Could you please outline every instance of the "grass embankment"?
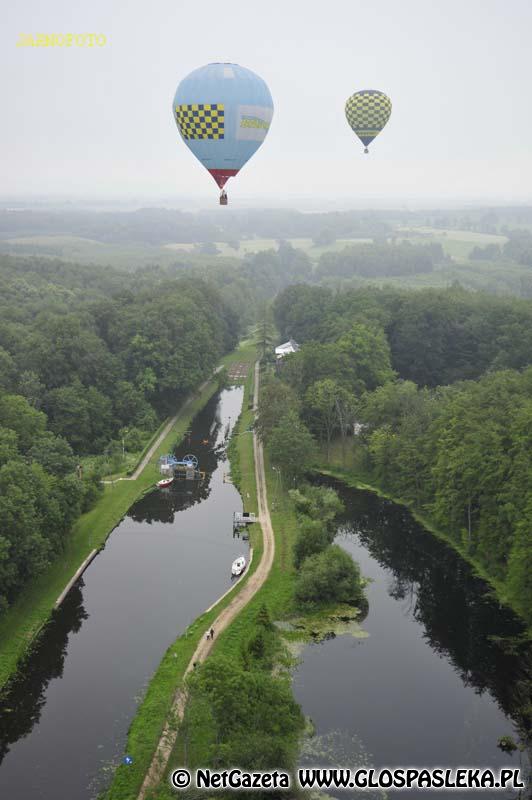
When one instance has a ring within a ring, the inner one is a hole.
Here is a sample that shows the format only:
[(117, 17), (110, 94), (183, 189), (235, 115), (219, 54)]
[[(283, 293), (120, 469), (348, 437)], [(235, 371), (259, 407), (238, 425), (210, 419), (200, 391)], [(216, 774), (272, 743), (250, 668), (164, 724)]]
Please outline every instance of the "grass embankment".
[(466, 549), (450, 535), (436, 525), (430, 516), (419, 511), (408, 501), (401, 497), (396, 496), (387, 492), (375, 482), (368, 475), (357, 469), (357, 460), (352, 447), (347, 446), (345, 461), (342, 460), (339, 444), (335, 443), (331, 449), (330, 462), (327, 468), (322, 467), (316, 468), (316, 472), (335, 478), (353, 488), (372, 492), (399, 505), (406, 507), (412, 516), (423, 528), (426, 532), (434, 536), (458, 553), (472, 568), (475, 575), (483, 580), (488, 584), (497, 600), (513, 610), (528, 626), (528, 635), (532, 637), (532, 628), (522, 616), (509, 597), (502, 582), (495, 579), (488, 573), (482, 564), (468, 553)]
[(136, 451), (125, 451), (124, 456), (120, 456), (117, 465), (114, 458), (100, 455), (92, 455), (84, 456), (79, 460), (83, 467), (85, 475), (92, 473), (98, 468), (103, 479), (110, 481), (132, 476), (146, 454), (162, 432), (168, 421), (166, 418), (153, 433), (147, 439), (140, 450)]
[[(276, 546), (273, 567), (265, 583), (230, 626), (221, 634), (214, 649), (216, 653), (236, 658), (240, 651), (241, 643), (250, 637), (256, 626), (256, 616), (262, 605), (266, 605), (272, 619), (279, 619), (292, 612), (293, 579), (292, 556), (292, 547), (297, 531), (297, 521), (290, 498), (276, 484), (276, 473), (272, 470), (265, 452), (265, 468), (269, 505)], [(251, 502), (251, 509), (256, 508), (256, 486), (254, 468), (252, 436), (245, 435), (237, 437), (235, 447), (231, 455), (232, 474), (246, 505)], [(243, 413), (241, 421), (244, 429), (252, 419), (252, 412)], [(254, 558), (258, 561), (262, 552), (258, 542), (253, 542)], [(246, 501), (248, 494), (251, 499)]]
[[(264, 604), (272, 620), (290, 616), (293, 612), (293, 583), (292, 548), (297, 532), (297, 521), (293, 505), (287, 493), (282, 489), (265, 453), (265, 468), (269, 505), (276, 545), (273, 567), (266, 582), (227, 629), (221, 633), (215, 644), (214, 653), (231, 659), (239, 664), (243, 644), (249, 641), (257, 629), (257, 615)], [(253, 422), (253, 411), (248, 407), (250, 395), (246, 394), (244, 398), (243, 411), (230, 446), (231, 470), (232, 479), (243, 497), (245, 508), (252, 511), (257, 510), (257, 499), (252, 436), (246, 432)], [(178, 739), (169, 760), (165, 776), (153, 794), (153, 798), (164, 800), (175, 797), (175, 793), (170, 787), (167, 779), (169, 771), (186, 762), (190, 768), (205, 765), (211, 736), (209, 719), (204, 719), (195, 726), (193, 738), (188, 743), (186, 760), (184, 756), (182, 740)], [(253, 563), (257, 566), (262, 554), (262, 543), (252, 531), (251, 540), (254, 551)], [(129, 795), (116, 793), (108, 796), (105, 800), (129, 800)], [(208, 619), (196, 621), (202, 632), (208, 629)], [(221, 606), (215, 609), (215, 614), (220, 610)]]
[[(218, 603), (195, 620), (187, 629), (167, 650), (149, 685), (145, 696), (129, 729), (125, 752), (134, 758), (132, 765), (120, 765), (115, 772), (112, 783), (104, 795), (107, 800), (132, 800), (137, 797), (161, 736), (165, 723), (169, 719), (175, 694), (182, 685), (185, 672), (197, 646), (220, 612), (229, 604), (236, 593), (240, 591), (257, 567), (262, 555), (262, 540), (259, 527), (254, 525), (250, 530), (250, 544), (253, 548), (253, 561), (245, 577)], [(224, 362), (226, 367), (233, 361), (246, 362), (251, 366), (245, 383), (242, 413), (234, 429), (231, 447), (239, 450), (238, 468), (232, 477), (241, 492), (246, 511), (258, 512), (252, 434), (247, 432), (253, 422), (252, 400), (253, 386), (253, 365), (256, 349), (252, 342), (244, 342), (231, 360)]]
[[(174, 425), (155, 452), (146, 467), (135, 481), (121, 481), (115, 484), (105, 486), (103, 494), (92, 509), (78, 519), (68, 540), (64, 553), (26, 589), (0, 621), (0, 687), (4, 686), (28, 652), (34, 639), (49, 618), (57, 599), (69, 581), (92, 550), (102, 547), (111, 532), (135, 501), (154, 484), (158, 477), (157, 461), (160, 455), (166, 453), (181, 440), (193, 417), (206, 403), (218, 388), (218, 380), (215, 376), (204, 389), (180, 413)], [(221, 362), (227, 367), (233, 362), (249, 360), (254, 356), (254, 345), (244, 341), (241, 347), (226, 356)]]

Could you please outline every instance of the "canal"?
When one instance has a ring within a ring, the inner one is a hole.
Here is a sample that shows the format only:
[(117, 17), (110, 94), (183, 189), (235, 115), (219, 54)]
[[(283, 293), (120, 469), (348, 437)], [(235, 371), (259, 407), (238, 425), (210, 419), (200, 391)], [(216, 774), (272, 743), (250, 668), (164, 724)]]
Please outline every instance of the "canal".
[(235, 386), (216, 395), (194, 419), (189, 434), (176, 454), (196, 453), (200, 469), (206, 472), (204, 482), (183, 481), (165, 490), (155, 490), (138, 501), (112, 533), (104, 548), (73, 588), (45, 630), (26, 665), (0, 704), (0, 796), (14, 800), (86, 800), (95, 797), (124, 751), (127, 731), (146, 687), (168, 646), (189, 624), (231, 586), (230, 570), (233, 559), (248, 552), (248, 545), (232, 535), (232, 512), (242, 507), (238, 491), (223, 479), (229, 468), (225, 452), (226, 439), (240, 412), (244, 389)]
[[(498, 746), (499, 737), (510, 736), (518, 743), (526, 726), (526, 706), (531, 710), (532, 648), (523, 638), (524, 627), (512, 612), (498, 604), (483, 581), (473, 575), (471, 568), (451, 549), (423, 529), (404, 508), (366, 492), (349, 489), (339, 482), (325, 481), (338, 491), (346, 507), (336, 539), (360, 564), (362, 574), (371, 581), (366, 590), (370, 608), (359, 633), (333, 636), (305, 647), (294, 676), (294, 693), (305, 714), (313, 720), (317, 733), (304, 747), (301, 764), (335, 766), (439, 766), (520, 767), (526, 771), (530, 762), (526, 752), (503, 753)], [(428, 793), (436, 798), (471, 798), (473, 794), (459, 791)], [(517, 793), (485, 790), (475, 795), (486, 798), (518, 797)], [(426, 792), (405, 791), (387, 794), (407, 799), (425, 796)], [(384, 796), (377, 793), (358, 793), (357, 797)]]

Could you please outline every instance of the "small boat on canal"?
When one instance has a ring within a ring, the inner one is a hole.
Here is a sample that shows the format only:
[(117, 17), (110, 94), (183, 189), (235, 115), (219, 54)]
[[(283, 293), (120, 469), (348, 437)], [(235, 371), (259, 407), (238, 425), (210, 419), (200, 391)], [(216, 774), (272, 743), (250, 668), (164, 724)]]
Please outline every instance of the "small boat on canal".
[(244, 556), (240, 556), (233, 562), (231, 570), (232, 576), (239, 576), (245, 571), (246, 565), (246, 560)]
[(157, 482), (157, 487), (160, 488), (166, 488), (170, 486), (173, 482), (174, 481), (174, 477), (167, 477), (162, 479)]

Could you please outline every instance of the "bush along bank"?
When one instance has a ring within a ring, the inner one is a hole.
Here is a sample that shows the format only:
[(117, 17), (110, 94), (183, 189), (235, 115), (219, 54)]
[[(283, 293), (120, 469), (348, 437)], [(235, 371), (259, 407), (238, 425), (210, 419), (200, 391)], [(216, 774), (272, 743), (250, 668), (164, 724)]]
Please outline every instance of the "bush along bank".
[[(532, 639), (532, 625), (528, 615), (523, 613), (522, 603), (516, 603), (514, 598), (508, 591), (504, 582), (496, 578), (489, 572), (481, 559), (472, 555), (467, 546), (461, 541), (452, 536), (445, 527), (440, 526), (427, 511), (421, 511), (411, 499), (400, 496), (386, 487), (371, 474), (367, 470), (356, 467), (347, 469), (333, 458), (327, 467), (320, 466), (315, 468), (315, 474), (333, 478), (352, 488), (373, 493), (398, 505), (404, 506), (429, 535), (434, 536), (457, 552), (463, 560), (471, 566), (476, 576), (480, 578), (487, 584), (497, 601), (509, 608), (526, 623), (528, 629), (526, 635)], [(355, 462), (361, 459), (354, 458)]]
[[(25, 588), (11, 607), (0, 619), (0, 687), (4, 687), (17, 669), (23, 669), (25, 659), (31, 656), (31, 651), (37, 637), (49, 619), (57, 599), (79, 567), (94, 549), (101, 549), (112, 531), (139, 497), (153, 486), (159, 476), (157, 462), (160, 455), (169, 451), (182, 439), (194, 415), (202, 409), (218, 388), (218, 375), (201, 387), (196, 395), (182, 407), (173, 425), (152, 455), (148, 463), (135, 480), (123, 480), (114, 484), (106, 484), (102, 491), (96, 474), (89, 476), (86, 483), (95, 486), (98, 497), (92, 508), (77, 519), (61, 551), (52, 564)], [(236, 360), (243, 361), (243, 350), (239, 349), (225, 357), (223, 362), (226, 366)]]
[[(268, 581), (220, 638), (211, 657), (195, 669), (188, 681), (188, 702), (166, 776), (153, 796), (160, 800), (176, 797), (168, 781), (169, 773), (180, 765), (194, 770), (200, 766), (221, 769), (236, 765), (247, 770), (294, 770), (302, 737), (309, 729), (291, 691), (291, 673), (295, 656), (302, 645), (343, 625), (341, 632), (348, 632), (347, 620), (354, 621), (362, 612), (351, 604), (356, 600), (363, 607), (364, 601), (358, 567), (344, 551), (331, 544), (335, 530), (335, 519), (343, 507), (333, 489), (305, 486), (300, 490), (275, 494), (273, 520), (277, 546), (275, 563)], [(313, 544), (304, 555), (300, 542), (306, 538), (311, 521), (327, 532), (320, 550)], [(245, 487), (246, 474), (242, 468), (242, 458), (245, 448), (241, 437), (235, 440), (232, 452), (239, 466), (241, 487)], [(332, 578), (324, 574), (322, 560), (334, 565)], [(269, 476), (274, 473), (269, 463), (267, 469), (271, 492), (277, 488)], [(295, 546), (298, 542), (298, 571), (295, 567)]]
[[(133, 758), (132, 764), (120, 764), (114, 772), (111, 784), (103, 794), (106, 800), (134, 800), (138, 795), (159, 743), (166, 722), (174, 732), (178, 723), (172, 712), (172, 705), (177, 692), (183, 687), (185, 672), (198, 645), (219, 614), (242, 588), (255, 570), (261, 558), (261, 539), (259, 531), (251, 531), (251, 541), (254, 551), (253, 560), (248, 572), (230, 593), (196, 619), (178, 639), (170, 645), (150, 682), (145, 695), (129, 729), (125, 752)], [(255, 357), (255, 346), (246, 341), (231, 357), (224, 359), (225, 366), (229, 368), (232, 361), (246, 362), (251, 366)], [(248, 506), (251, 511), (257, 511), (254, 473), (250, 478), (247, 469), (242, 486), (249, 495)], [(243, 409), (247, 409), (250, 402), (253, 382), (253, 376), (250, 368), (244, 389)], [(241, 437), (242, 447), (251, 446), (251, 468), (253, 469), (252, 436)], [(216, 388), (223, 388), (226, 382), (226, 374), (224, 370), (216, 376)], [(234, 430), (235, 434), (243, 427), (240, 419)], [(246, 448), (246, 459), (250, 456)]]

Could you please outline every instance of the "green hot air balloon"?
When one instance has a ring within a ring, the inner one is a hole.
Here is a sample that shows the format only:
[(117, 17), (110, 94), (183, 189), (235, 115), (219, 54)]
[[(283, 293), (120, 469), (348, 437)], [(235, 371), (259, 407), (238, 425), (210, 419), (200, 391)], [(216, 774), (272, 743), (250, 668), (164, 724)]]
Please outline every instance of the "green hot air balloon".
[(365, 147), (364, 153), (368, 153), (368, 146), (386, 125), (391, 114), (392, 104), (387, 95), (380, 91), (371, 89), (356, 92), (346, 101), (345, 112), (348, 123)]

